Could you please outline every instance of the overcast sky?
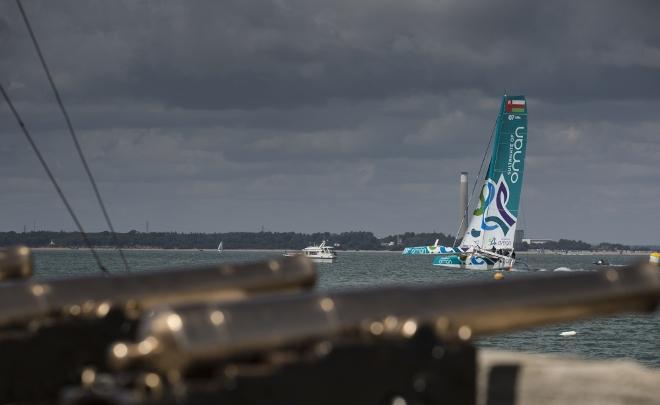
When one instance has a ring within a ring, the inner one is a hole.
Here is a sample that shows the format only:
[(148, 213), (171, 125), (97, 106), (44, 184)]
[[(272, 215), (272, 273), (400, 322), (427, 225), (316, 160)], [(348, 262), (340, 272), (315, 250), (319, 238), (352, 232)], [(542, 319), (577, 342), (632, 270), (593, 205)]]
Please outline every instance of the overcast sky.
[[(228, 1), (111, 1), (23, 1), (118, 231), (143, 230), (148, 219), (151, 231), (258, 231), (325, 231), (370, 230), (379, 235), (407, 231), (440, 231), (454, 234), (458, 226), (458, 172), (469, 171), (474, 181), (503, 93), (527, 95), (529, 110), (529, 141), (522, 204), (522, 226), (530, 237), (656, 244), (660, 242), (660, 7), (659, 1), (468, 1), (464, 0)], [(0, 77), (88, 230), (103, 230), (104, 223), (14, 1), (0, 2)], [(0, 230), (44, 229), (73, 230), (73, 225), (4, 102), (0, 104)]]

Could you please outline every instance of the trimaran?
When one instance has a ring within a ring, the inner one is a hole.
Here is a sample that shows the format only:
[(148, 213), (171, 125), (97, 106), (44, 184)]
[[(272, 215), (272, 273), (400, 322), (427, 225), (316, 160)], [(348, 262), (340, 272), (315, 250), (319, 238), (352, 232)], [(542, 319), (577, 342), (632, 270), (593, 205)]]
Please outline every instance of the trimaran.
[(438, 241), (432, 246), (408, 247), (403, 250), (403, 255), (434, 255), (433, 264), (444, 267), (483, 270), (511, 269), (515, 263), (515, 258), (510, 256), (513, 246), (523, 181), (524, 161), (527, 142), (527, 104), (524, 96), (509, 96), (505, 95), (502, 100), (495, 128), (493, 145), (490, 162), (479, 197), (478, 205), (475, 209), (464, 233), (461, 237), (461, 243), (459, 247), (438, 246)]

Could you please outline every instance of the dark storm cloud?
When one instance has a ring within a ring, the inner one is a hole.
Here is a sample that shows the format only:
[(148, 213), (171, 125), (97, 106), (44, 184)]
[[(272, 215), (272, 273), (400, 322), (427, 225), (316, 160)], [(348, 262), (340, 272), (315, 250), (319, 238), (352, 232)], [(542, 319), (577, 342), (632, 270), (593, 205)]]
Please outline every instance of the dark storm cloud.
[[(504, 88), (523, 88), (539, 97), (562, 100), (625, 97), (630, 98), (658, 98), (655, 88), (660, 61), (658, 25), (660, 9), (655, 2), (518, 2), (448, 1), (372, 2), (314, 2), (302, 1), (268, 2), (194, 2), (190, 4), (163, 2), (122, 3), (88, 2), (83, 4), (39, 3), (28, 4), (39, 32), (60, 33), (53, 37), (42, 34), (54, 65), (58, 65), (70, 93), (85, 98), (141, 98), (188, 108), (225, 108), (288, 107), (326, 101), (331, 98), (356, 99), (392, 97), (425, 91), (438, 92), (468, 88), (498, 93)], [(11, 56), (33, 57), (19, 20), (9, 23), (6, 18), (3, 38)], [(12, 3), (4, 5), (4, 15), (16, 13)]]
[[(273, 229), (316, 230), (370, 229), (379, 233), (414, 230), (454, 231), (456, 220), (455, 174), (466, 169), (476, 174), (503, 90), (530, 96), (530, 139), (524, 202), (529, 231), (536, 236), (652, 242), (660, 221), (651, 215), (660, 199), (660, 117), (660, 6), (654, 1), (568, 1), (546, 2), (504, 1), (281, 1), (261, 2), (231, 1), (211, 2), (62, 2), (28, 1), (24, 3), (92, 163), (121, 228), (135, 227), (147, 218), (166, 229), (197, 230), (257, 229), (261, 223)], [(9, 90), (55, 170), (89, 222), (100, 224), (68, 137), (13, 1), (0, 3), (0, 80)], [(70, 227), (66, 217), (47, 215), (59, 206), (4, 105), (0, 110), (0, 185), (10, 193), (0, 202), (5, 229), (17, 229), (34, 218), (52, 228)], [(218, 218), (217, 212), (231, 212), (230, 218)]]

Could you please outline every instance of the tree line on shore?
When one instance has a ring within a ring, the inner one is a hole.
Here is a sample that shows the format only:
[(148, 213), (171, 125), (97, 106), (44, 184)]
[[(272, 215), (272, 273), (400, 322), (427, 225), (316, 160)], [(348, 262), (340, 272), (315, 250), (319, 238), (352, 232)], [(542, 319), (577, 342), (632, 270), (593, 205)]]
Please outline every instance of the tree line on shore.
[[(116, 234), (120, 246), (124, 248), (202, 249), (215, 249), (221, 240), (225, 249), (301, 249), (307, 246), (324, 242), (340, 250), (400, 250), (406, 246), (421, 246), (433, 244), (437, 239), (440, 245), (449, 246), (454, 245), (454, 236), (442, 233), (421, 233), (409, 232), (378, 238), (372, 232), (362, 231), (354, 231), (338, 233), (323, 232), (313, 233), (283, 232), (241, 232), (207, 233), (155, 232), (144, 233), (133, 230), (129, 232)], [(21, 232), (0, 232), (0, 246), (25, 245), (31, 247), (60, 247), (71, 248), (86, 247), (80, 232), (51, 231)], [(594, 245), (578, 240), (561, 239), (557, 241), (548, 241), (542, 244), (523, 244), (517, 247), (518, 250), (538, 249), (555, 250), (605, 250), (612, 251), (637, 249), (644, 250), (643, 248), (613, 243), (603, 243)], [(96, 247), (109, 247), (114, 246), (110, 231), (87, 233), (91, 244)]]
[[(430, 240), (440, 239), (441, 243), (453, 243), (453, 237), (440, 233), (411, 233), (383, 238), (376, 237), (372, 232), (356, 231), (337, 233), (322, 232), (314, 233), (280, 232), (242, 232), (208, 233), (152, 232), (147, 233), (134, 231), (116, 234), (120, 246), (124, 248), (202, 249), (215, 249), (221, 240), (225, 249), (300, 249), (313, 244), (319, 244), (324, 240), (328, 245), (344, 250), (397, 250), (404, 244), (425, 245)], [(20, 233), (13, 232), (0, 232), (0, 246), (21, 245), (32, 247), (66, 247), (71, 248), (86, 247), (80, 232), (63, 232), (41, 231)], [(94, 247), (110, 247), (114, 245), (111, 233), (106, 231), (86, 233), (90, 242)]]
[(542, 249), (540, 250), (581, 251), (610, 251), (633, 250), (637, 249), (637, 247), (633, 247), (626, 245), (615, 243), (602, 243), (594, 245), (578, 240), (560, 239), (557, 241), (547, 241), (543, 243), (531, 244), (523, 243), (517, 250), (535, 250)]

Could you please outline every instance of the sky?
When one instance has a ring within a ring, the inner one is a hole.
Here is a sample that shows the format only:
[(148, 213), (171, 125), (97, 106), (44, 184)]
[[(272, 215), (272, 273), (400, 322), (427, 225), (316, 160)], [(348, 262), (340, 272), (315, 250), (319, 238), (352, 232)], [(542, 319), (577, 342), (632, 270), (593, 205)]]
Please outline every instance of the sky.
[[(518, 1), (431, 0), (381, 1), (368, 0), (180, 1), (22, 1), (24, 5), (117, 230), (155, 231), (212, 232), (269, 230), (302, 232), (368, 230), (380, 236), (407, 231), (456, 233), (459, 221), (458, 188), (460, 171), (468, 171), (474, 182), (503, 94), (525, 94), (528, 100), (529, 134), (520, 226), (530, 238), (563, 238), (643, 244), (660, 244), (660, 3), (654, 0)], [(0, 2), (0, 82), (7, 90), (87, 230), (105, 230), (105, 224), (14, 1)], [(0, 114), (0, 231), (31, 229), (68, 230), (76, 229), (3, 101)]]

